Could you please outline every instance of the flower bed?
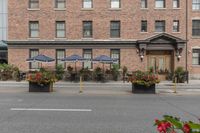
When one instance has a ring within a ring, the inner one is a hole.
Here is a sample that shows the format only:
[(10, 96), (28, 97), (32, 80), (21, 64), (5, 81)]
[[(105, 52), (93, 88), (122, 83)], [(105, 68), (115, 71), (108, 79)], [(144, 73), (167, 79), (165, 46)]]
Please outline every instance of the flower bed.
[(155, 84), (159, 83), (160, 81), (158, 80), (158, 76), (152, 73), (148, 72), (146, 72), (136, 71), (136, 73), (135, 71), (129, 79), (130, 82), (131, 80), (132, 84), (132, 92), (135, 93), (148, 93), (155, 94)]
[(53, 72), (44, 70), (43, 68), (42, 70), (41, 70), (38, 72), (28, 74), (27, 79), (28, 82), (29, 80), (29, 91), (32, 92), (49, 92), (53, 91), (53, 82), (54, 84), (57, 80), (55, 74)]
[(156, 119), (154, 125), (157, 126), (157, 131), (160, 133), (200, 133), (200, 124), (189, 121), (190, 122), (185, 122), (180, 120), (180, 118), (173, 117), (171, 116), (166, 115), (165, 114), (164, 119), (160, 120)]

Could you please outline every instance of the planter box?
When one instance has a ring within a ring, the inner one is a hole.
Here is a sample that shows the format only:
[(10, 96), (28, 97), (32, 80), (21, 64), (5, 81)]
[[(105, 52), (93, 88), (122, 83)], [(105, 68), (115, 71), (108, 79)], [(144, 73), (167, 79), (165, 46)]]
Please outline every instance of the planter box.
[(148, 87), (143, 85), (133, 84), (132, 85), (132, 93), (141, 94), (155, 94), (156, 93), (155, 90), (155, 84)]
[(29, 92), (52, 92), (53, 90), (53, 83), (45, 84), (44, 85), (40, 85), (36, 83), (29, 82)]

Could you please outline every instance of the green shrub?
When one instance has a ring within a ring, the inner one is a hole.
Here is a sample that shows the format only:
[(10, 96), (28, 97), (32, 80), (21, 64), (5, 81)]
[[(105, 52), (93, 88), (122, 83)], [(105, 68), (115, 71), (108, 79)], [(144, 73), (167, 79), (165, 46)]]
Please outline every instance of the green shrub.
[(57, 65), (56, 68), (56, 76), (57, 80), (62, 80), (63, 79), (64, 71), (64, 67), (61, 65)]
[(13, 78), (13, 72), (18, 71), (19, 71), (18, 68), (13, 66), (14, 65), (4, 64), (0, 64), (0, 80), (4, 80), (5, 81)]
[(117, 64), (113, 64), (112, 66), (111, 73), (112, 71), (113, 80), (117, 81), (118, 80), (119, 72), (119, 65)]
[(177, 67), (174, 73), (174, 76), (173, 81), (175, 82), (175, 78), (178, 80), (176, 82), (179, 83), (184, 83), (185, 81), (185, 77), (186, 71), (182, 68), (184, 67)]

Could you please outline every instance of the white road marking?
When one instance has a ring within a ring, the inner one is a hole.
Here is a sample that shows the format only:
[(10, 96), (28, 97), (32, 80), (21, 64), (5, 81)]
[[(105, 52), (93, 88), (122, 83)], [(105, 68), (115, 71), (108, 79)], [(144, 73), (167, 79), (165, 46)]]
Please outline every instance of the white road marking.
[(90, 112), (93, 110), (89, 109), (47, 109), (33, 108), (12, 108), (9, 110), (14, 111), (53, 111), (68, 112)]

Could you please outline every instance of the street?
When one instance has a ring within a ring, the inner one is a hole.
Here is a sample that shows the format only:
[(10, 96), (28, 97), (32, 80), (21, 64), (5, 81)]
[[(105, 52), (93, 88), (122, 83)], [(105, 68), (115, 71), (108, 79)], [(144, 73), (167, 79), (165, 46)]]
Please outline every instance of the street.
[(174, 95), (170, 94), (140, 95), (133, 94), (129, 92), (130, 88), (129, 84), (119, 86), (115, 85), (111, 85), (107, 89), (105, 85), (99, 86), (90, 85), (91, 87), (86, 86), (84, 92), (80, 94), (78, 91), (78, 86), (72, 84), (71, 86), (65, 87), (55, 87), (55, 92), (51, 93), (29, 93), (28, 90), (27, 85), (9, 85), (5, 86), (1, 83), (0, 88), (0, 129), (1, 129), (0, 133), (156, 133), (156, 127), (153, 126), (154, 123), (154, 119), (159, 118), (166, 114), (180, 117), (184, 120), (192, 120), (198, 123), (198, 118), (200, 118), (200, 110), (199, 112), (200, 104), (200, 95)]

